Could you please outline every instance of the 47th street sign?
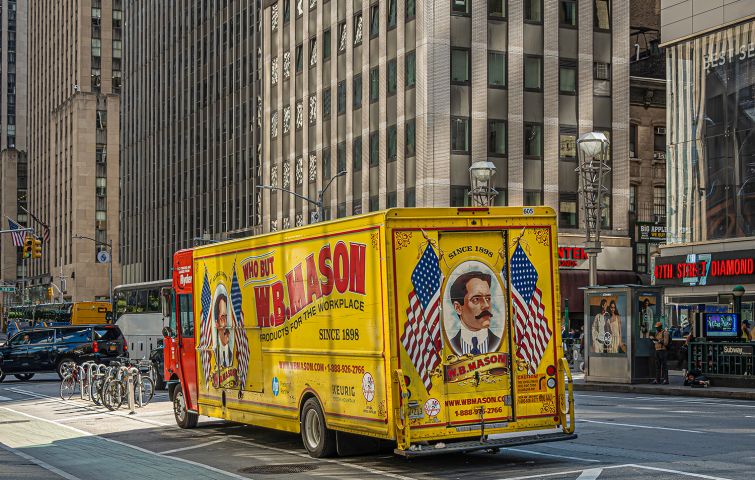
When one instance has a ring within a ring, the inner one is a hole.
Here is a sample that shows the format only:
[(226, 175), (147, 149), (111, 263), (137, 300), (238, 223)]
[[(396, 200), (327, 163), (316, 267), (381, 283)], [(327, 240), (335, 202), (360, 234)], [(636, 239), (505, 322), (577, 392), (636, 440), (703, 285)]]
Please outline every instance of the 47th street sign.
[(12, 285), (0, 285), (0, 292), (4, 292), (15, 293), (16, 289), (16, 287)]

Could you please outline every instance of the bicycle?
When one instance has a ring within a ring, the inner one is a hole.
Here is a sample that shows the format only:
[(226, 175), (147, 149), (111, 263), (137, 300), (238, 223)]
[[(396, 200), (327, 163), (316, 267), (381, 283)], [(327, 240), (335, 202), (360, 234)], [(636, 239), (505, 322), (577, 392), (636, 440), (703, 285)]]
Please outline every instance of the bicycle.
[(60, 390), (60, 397), (64, 400), (68, 400), (73, 397), (73, 395), (79, 392), (81, 378), (84, 369), (74, 364), (72, 366), (66, 365), (66, 373), (61, 381)]

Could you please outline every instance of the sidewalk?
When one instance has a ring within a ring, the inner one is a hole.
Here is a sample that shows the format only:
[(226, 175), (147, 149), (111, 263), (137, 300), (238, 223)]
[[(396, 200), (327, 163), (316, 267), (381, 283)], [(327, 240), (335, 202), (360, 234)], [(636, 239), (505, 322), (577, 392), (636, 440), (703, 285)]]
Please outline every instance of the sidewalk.
[(755, 400), (755, 389), (745, 388), (722, 387), (694, 388), (683, 385), (682, 371), (669, 370), (669, 385), (655, 385), (647, 383), (639, 384), (628, 384), (593, 382), (586, 382), (583, 373), (573, 372), (574, 391), (611, 392), (657, 395), (688, 396), (692, 397), (723, 398), (741, 400)]

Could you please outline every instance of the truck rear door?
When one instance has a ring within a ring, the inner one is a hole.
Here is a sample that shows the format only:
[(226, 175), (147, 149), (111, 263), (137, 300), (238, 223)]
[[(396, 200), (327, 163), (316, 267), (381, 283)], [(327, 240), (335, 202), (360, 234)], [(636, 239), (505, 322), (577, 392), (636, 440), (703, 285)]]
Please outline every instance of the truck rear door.
[(442, 368), (445, 393), (444, 407), (448, 425), (460, 431), (481, 429), (480, 423), (489, 428), (499, 427), (513, 418), (512, 403), (512, 377), (510, 369), (511, 336), (512, 331), (509, 313), (506, 261), (506, 232), (502, 230), (487, 231), (439, 232), (438, 243), (441, 254), (441, 269), (444, 275), (444, 287), (441, 294), (441, 315), (444, 340)]

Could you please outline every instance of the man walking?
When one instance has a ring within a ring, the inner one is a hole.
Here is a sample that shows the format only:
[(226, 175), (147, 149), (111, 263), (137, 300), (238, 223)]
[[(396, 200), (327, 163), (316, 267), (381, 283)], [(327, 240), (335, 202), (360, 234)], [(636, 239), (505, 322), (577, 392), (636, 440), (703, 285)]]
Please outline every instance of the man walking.
[(655, 348), (655, 355), (657, 367), (656, 374), (656, 379), (651, 383), (656, 384), (669, 384), (668, 375), (667, 354), (670, 343), (670, 337), (668, 331), (664, 329), (661, 322), (655, 323), (656, 331), (653, 337), (653, 341)]

